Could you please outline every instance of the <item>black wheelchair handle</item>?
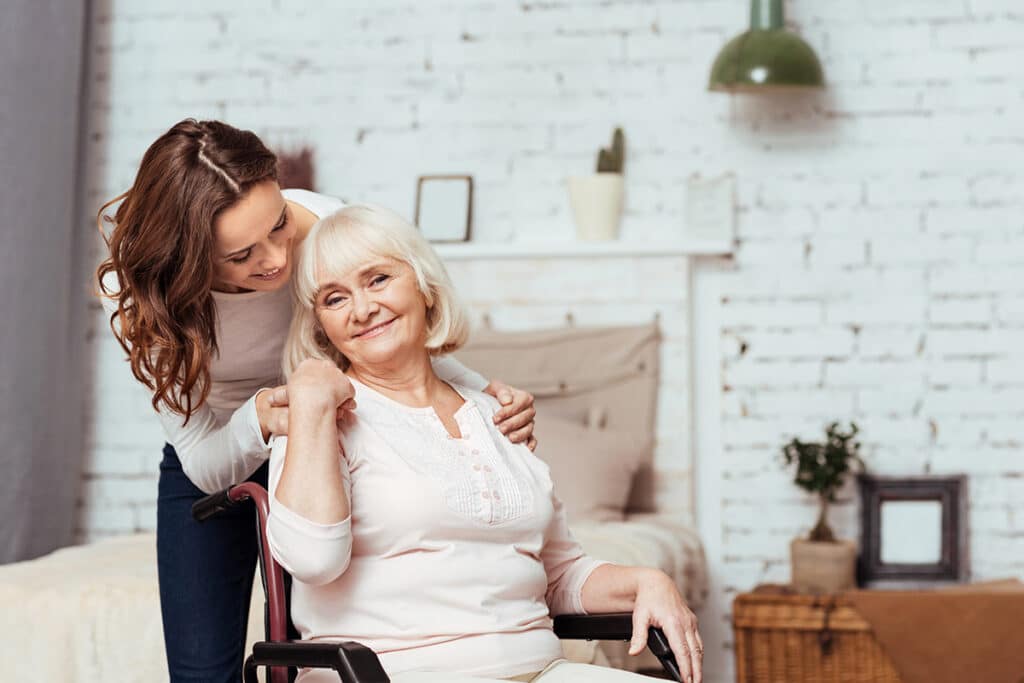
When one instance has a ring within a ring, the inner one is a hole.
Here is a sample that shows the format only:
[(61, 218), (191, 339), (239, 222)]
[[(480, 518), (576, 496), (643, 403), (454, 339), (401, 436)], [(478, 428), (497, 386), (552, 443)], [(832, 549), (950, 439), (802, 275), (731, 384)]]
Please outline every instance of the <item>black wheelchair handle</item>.
[(192, 505), (191, 512), (193, 519), (199, 522), (203, 522), (235, 507), (237, 503), (231, 499), (229, 494), (230, 488), (201, 498)]

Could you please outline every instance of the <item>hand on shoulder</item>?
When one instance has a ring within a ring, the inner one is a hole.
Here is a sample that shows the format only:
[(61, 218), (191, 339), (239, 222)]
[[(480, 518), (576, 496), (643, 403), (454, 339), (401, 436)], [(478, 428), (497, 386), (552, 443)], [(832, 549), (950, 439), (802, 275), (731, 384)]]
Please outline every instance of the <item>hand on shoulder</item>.
[(488, 394), (496, 400), (499, 405), (492, 419), (502, 433), (506, 435), (512, 443), (524, 443), (532, 452), (536, 447), (536, 440), (533, 435), (536, 412), (534, 405), (534, 396), (528, 392), (508, 385), (498, 380), (492, 380), (483, 391)]

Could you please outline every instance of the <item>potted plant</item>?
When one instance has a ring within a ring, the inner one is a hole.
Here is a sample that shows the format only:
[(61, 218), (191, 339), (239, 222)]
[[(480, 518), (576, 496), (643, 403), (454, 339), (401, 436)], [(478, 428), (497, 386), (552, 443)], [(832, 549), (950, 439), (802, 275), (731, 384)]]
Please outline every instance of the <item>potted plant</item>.
[(791, 583), (800, 592), (818, 593), (839, 591), (856, 586), (856, 546), (852, 541), (837, 539), (827, 521), (828, 505), (836, 501), (836, 494), (851, 473), (857, 470), (863, 471), (864, 465), (859, 453), (860, 443), (854, 439), (859, 431), (856, 423), (851, 423), (848, 431), (841, 430), (839, 424), (835, 422), (826, 427), (826, 442), (803, 442), (795, 438), (783, 446), (782, 455), (785, 465), (796, 467), (794, 483), (804, 490), (817, 496), (819, 501), (819, 516), (808, 537), (794, 539), (791, 544)]
[(599, 149), (596, 174), (585, 176), (575, 176), (568, 179), (569, 194), (579, 239), (588, 241), (616, 239), (624, 201), (624, 184), (623, 173), (625, 148), (624, 135), (621, 128), (615, 128), (611, 148)]

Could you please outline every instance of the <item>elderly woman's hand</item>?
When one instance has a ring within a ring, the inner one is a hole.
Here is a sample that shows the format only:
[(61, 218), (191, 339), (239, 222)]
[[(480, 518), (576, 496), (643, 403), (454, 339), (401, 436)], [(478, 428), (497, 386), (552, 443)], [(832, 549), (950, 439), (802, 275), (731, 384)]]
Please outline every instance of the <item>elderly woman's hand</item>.
[(629, 649), (629, 655), (639, 654), (646, 647), (649, 627), (659, 627), (663, 630), (678, 664), (684, 682), (702, 683), (702, 662), (704, 646), (697, 628), (697, 617), (689, 608), (671, 579), (661, 571), (650, 570), (639, 583), (633, 611), (633, 633)]
[(265, 442), (271, 434), (285, 435), (288, 431), (289, 407), (295, 401), (313, 409), (336, 409), (337, 418), (341, 419), (345, 411), (355, 409), (354, 390), (350, 380), (336, 365), (326, 360), (308, 359), (300, 364), (292, 374), (287, 385), (283, 385), (258, 393), (256, 401), (257, 412)]
[(533, 406), (534, 402), (534, 396), (528, 392), (514, 388), (498, 380), (492, 380), (483, 391), (495, 397), (503, 407), (496, 412), (493, 418), (499, 429), (505, 435), (514, 443), (525, 443), (532, 452), (536, 447), (536, 440), (533, 435), (536, 411)]

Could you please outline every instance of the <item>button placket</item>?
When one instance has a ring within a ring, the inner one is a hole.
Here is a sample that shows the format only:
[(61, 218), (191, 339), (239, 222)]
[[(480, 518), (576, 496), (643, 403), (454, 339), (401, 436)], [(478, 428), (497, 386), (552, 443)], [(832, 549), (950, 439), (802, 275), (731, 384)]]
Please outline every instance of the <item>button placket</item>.
[[(474, 444), (471, 448), (471, 453), (478, 461), (481, 466), (482, 483), (489, 491), (488, 497), (491, 502), (492, 514), (492, 522), (506, 517), (505, 505), (501, 491), (501, 479), (496, 474), (496, 470), (501, 459), (493, 445), (489, 444)], [(486, 429), (483, 425), (475, 425), (475, 428)], [(478, 421), (485, 418), (477, 414)]]
[[(503, 459), (497, 446), (490, 442), (490, 430), (484, 422), (485, 418), (479, 410), (472, 410), (462, 414), (457, 420), (466, 443), (460, 444), (464, 454), (472, 465), (473, 479), (478, 487), (479, 495), (478, 499), (485, 508), (484, 516), (491, 524), (506, 518), (508, 504), (503, 494), (502, 479), (498, 474), (502, 467)], [(470, 434), (477, 434), (477, 439), (470, 438)]]
[(491, 488), (483, 474), (483, 466), (476, 460), (480, 450), (473, 446), (470, 438), (472, 433), (471, 428), (464, 419), (462, 415), (457, 415), (456, 420), (464, 442), (458, 445), (458, 453), (462, 462), (470, 468), (470, 478), (473, 488), (479, 495), (478, 499), (481, 505), (481, 519), (491, 523), (494, 518), (494, 505)]
[(464, 414), (456, 412), (455, 419), (463, 440), (468, 440), (471, 435), (471, 431), (467, 422), (464, 418)]

